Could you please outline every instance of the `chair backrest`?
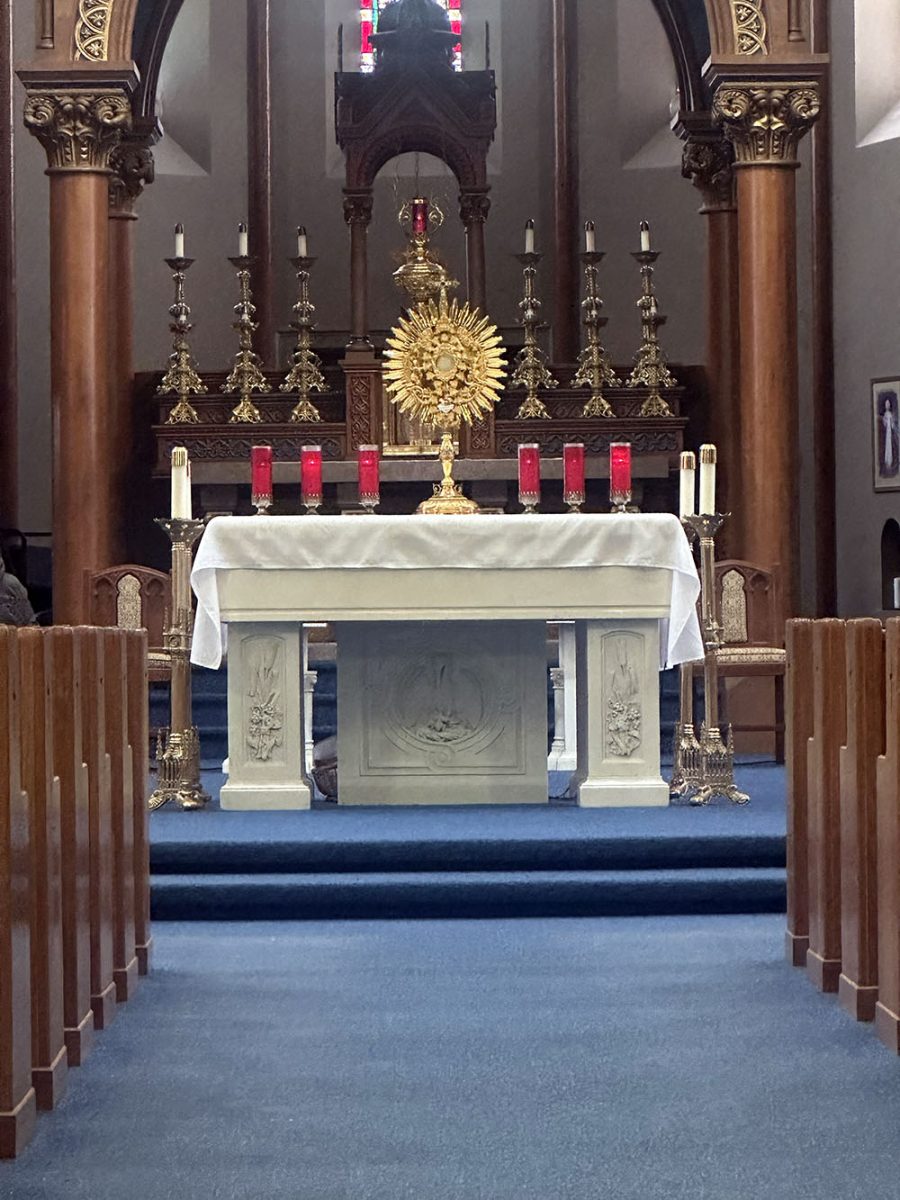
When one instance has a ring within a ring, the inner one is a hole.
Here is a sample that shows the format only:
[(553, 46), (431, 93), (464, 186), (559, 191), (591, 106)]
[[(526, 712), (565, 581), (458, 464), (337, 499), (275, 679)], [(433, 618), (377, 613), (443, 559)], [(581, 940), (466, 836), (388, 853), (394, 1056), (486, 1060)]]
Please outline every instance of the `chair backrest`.
[(167, 573), (134, 564), (123, 564), (95, 572), (85, 572), (85, 608), (88, 624), (115, 627), (128, 630), (147, 629), (150, 649), (163, 647), (165, 625), (171, 609), (171, 580)]
[(767, 646), (780, 646), (783, 638), (776, 633), (777, 614), (780, 610), (780, 572), (777, 566), (769, 569), (741, 560), (722, 560), (715, 565), (715, 582), (724, 645)]

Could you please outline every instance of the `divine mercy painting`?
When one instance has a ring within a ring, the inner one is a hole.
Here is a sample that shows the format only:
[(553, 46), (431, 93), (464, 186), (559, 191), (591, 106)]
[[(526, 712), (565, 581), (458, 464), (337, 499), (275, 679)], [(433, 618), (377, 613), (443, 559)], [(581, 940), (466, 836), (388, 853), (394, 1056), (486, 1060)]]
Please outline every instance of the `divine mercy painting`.
[(900, 379), (881, 379), (872, 381), (873, 459), (875, 491), (900, 489)]

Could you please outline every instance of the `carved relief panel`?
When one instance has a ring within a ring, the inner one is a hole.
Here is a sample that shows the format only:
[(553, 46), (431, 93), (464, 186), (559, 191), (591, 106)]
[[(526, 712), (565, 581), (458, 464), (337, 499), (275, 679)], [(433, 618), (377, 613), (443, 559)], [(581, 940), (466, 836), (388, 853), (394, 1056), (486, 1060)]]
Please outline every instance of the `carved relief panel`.
[(284, 740), (285, 664), (285, 646), (282, 638), (258, 636), (245, 639), (242, 649), (243, 661), (243, 677), (246, 689), (243, 714), (245, 755), (248, 762), (268, 763), (282, 761)]
[(634, 633), (610, 633), (603, 637), (602, 664), (605, 700), (604, 707), (604, 744), (606, 757), (629, 758), (640, 748), (643, 737), (643, 707), (644, 637)]

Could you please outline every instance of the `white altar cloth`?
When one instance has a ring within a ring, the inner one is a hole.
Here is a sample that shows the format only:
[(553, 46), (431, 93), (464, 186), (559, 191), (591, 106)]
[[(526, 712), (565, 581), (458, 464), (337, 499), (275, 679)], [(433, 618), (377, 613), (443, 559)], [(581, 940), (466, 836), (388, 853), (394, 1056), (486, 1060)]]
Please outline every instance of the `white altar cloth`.
[[(316, 570), (473, 570), (522, 572), (520, 581), (509, 580), (510, 590), (529, 587), (528, 572), (610, 567), (664, 569), (672, 576), (667, 618), (661, 621), (661, 656), (668, 667), (704, 657), (696, 609), (700, 585), (690, 548), (678, 519), (672, 514), (538, 514), (422, 517), (396, 516), (329, 517), (325, 516), (216, 517), (207, 525), (195, 558), (191, 581), (198, 601), (192, 647), (192, 662), (217, 669), (225, 648), (225, 631), (221, 617), (219, 572), (254, 570), (309, 571), (309, 608), (316, 608)], [(564, 608), (567, 584), (564, 572), (558, 578), (559, 599)], [(598, 600), (604, 583), (597, 573)], [(305, 619), (323, 619), (319, 610)], [(465, 597), (459, 597), (459, 610), (465, 610)]]

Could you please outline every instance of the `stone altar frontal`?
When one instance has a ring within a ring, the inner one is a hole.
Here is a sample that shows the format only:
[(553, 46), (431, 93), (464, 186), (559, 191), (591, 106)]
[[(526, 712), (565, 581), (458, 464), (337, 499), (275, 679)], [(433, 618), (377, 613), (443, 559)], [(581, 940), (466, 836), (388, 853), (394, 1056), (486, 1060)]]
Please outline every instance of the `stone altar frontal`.
[[(546, 702), (544, 622), (575, 621), (577, 678), (577, 771), (579, 802), (584, 805), (660, 805), (669, 802), (659, 763), (658, 671), (662, 661), (674, 666), (703, 656), (695, 607), (700, 585), (687, 541), (674, 515), (603, 515), (440, 517), (230, 517), (211, 520), (197, 553), (192, 578), (198, 602), (192, 659), (203, 666), (219, 666), (228, 627), (229, 687), (229, 779), (223, 790), (223, 807), (306, 807), (310, 796), (303, 760), (302, 696), (300, 675), (302, 622), (330, 620), (339, 628), (339, 676), (349, 662), (351, 682), (341, 684), (345, 719), (371, 723), (347, 744), (345, 727), (339, 730), (339, 790), (346, 770), (351, 803), (380, 802), (396, 787), (392, 803), (437, 802), (446, 782), (464, 777), (459, 763), (439, 782), (439, 755), (426, 756), (423, 741), (453, 724), (462, 750), (464, 723), (481, 728), (470, 708), (443, 714), (434, 700), (416, 724), (414, 706), (398, 701), (392, 716), (374, 701), (378, 688), (386, 686), (384, 641), (398, 649), (407, 683), (424, 672), (458, 697), (472, 662), (467, 646), (479, 645), (479, 696), (491, 697), (488, 666), (496, 653), (500, 679), (510, 643), (516, 648), (518, 679), (529, 696), (520, 700), (526, 746), (516, 760), (511, 715), (498, 723), (492, 780), (518, 802), (531, 799), (531, 754), (542, 763), (541, 801), (546, 801)], [(520, 771), (521, 790), (507, 786), (511, 763)], [(424, 762), (428, 775), (408, 786), (410, 765), (420, 771)], [(468, 634), (473, 622), (483, 627), (476, 644)], [(410, 627), (423, 653), (410, 651)], [(435, 645), (445, 673), (433, 660)]]

